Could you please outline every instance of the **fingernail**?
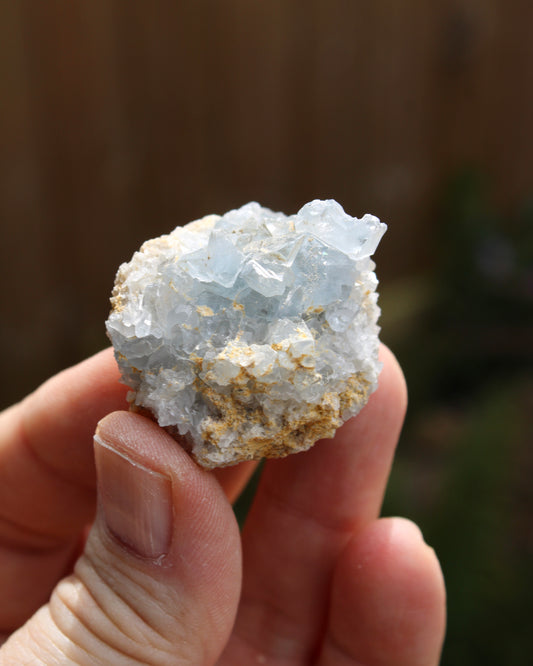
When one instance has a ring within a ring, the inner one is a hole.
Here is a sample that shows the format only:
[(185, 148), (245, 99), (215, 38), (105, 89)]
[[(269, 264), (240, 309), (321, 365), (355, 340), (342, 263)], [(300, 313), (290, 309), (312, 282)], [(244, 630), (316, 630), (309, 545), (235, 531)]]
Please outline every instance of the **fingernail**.
[(104, 516), (108, 529), (117, 540), (141, 557), (152, 559), (157, 559), (169, 553), (172, 531), (172, 502), (171, 481), (169, 477), (145, 467), (116, 449), (97, 434), (94, 439), (95, 443), (95, 458), (97, 471), (99, 504)]

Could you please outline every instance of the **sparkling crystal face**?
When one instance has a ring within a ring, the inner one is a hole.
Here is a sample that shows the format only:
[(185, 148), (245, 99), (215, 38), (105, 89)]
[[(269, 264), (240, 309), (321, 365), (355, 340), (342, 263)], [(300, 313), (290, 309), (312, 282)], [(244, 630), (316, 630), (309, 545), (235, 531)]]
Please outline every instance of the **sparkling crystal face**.
[(333, 436), (337, 427), (360, 410), (376, 386), (379, 373), (376, 278), (371, 257), (387, 227), (371, 214), (359, 219), (348, 216), (337, 202), (316, 200), (305, 205), (295, 216), (284, 216), (252, 202), (221, 217), (213, 214), (145, 243), (130, 261), (119, 268), (111, 301), (113, 308), (106, 325), (125, 384), (129, 385), (132, 408), (149, 410), (163, 427), (185, 437), (194, 458), (205, 467), (223, 466), (248, 459), (282, 456), (309, 448), (320, 438)]

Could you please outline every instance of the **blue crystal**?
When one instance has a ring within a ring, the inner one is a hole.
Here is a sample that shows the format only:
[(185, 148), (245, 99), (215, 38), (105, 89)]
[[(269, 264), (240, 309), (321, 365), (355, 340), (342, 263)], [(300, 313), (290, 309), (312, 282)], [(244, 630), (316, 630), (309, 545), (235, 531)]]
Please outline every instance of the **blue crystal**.
[(161, 425), (187, 436), (195, 458), (206, 467), (228, 464), (265, 455), (282, 455), (310, 447), (318, 437), (331, 436), (342, 421), (358, 412), (376, 385), (379, 371), (376, 280), (371, 256), (387, 227), (371, 214), (359, 219), (349, 216), (337, 202), (316, 200), (303, 206), (297, 214), (288, 217), (253, 202), (220, 216), (209, 216), (147, 243), (118, 272), (107, 327), (125, 383), (134, 389), (131, 395), (132, 404), (152, 411)]

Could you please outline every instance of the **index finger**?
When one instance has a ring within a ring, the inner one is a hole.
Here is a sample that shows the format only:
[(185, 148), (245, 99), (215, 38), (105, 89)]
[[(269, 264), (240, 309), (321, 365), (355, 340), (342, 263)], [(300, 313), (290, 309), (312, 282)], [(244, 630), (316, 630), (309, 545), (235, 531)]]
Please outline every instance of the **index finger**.
[(4, 541), (28, 542), (31, 547), (39, 547), (40, 535), (45, 546), (47, 541), (62, 540), (90, 520), (94, 509), (95, 476), (92, 441), (96, 423), (112, 410), (125, 409), (127, 388), (119, 383), (120, 374), (114, 361), (111, 348), (106, 350), (55, 376), (21, 402), (0, 414), (0, 534)]
[(0, 640), (23, 623), (40, 606), (47, 600), (53, 587), (66, 572), (75, 557), (83, 527), (92, 520), (95, 507), (95, 475), (92, 439), (96, 424), (109, 411), (125, 406), (126, 388), (118, 383), (119, 373), (109, 349), (49, 380), (23, 401), (0, 414), (0, 600)]

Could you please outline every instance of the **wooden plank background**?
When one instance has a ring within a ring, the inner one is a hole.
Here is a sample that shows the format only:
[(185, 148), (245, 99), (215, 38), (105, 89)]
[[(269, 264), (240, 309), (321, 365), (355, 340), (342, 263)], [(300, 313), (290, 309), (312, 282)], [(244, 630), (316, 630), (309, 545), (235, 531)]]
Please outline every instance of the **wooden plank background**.
[(391, 225), (377, 257), (384, 291), (399, 280), (431, 269), (435, 238), (434, 210), (445, 178), (464, 164), (476, 164), (491, 179), (495, 204), (512, 207), (533, 193), (533, 145), (530, 125), (533, 114), (533, 4), (527, 0), (309, 0), (150, 2), (110, 0), (70, 1), (0, 0), (0, 267), (0, 338), (4, 379), (0, 394), (2, 406), (21, 396), (49, 374), (107, 344), (102, 330), (115, 270), (146, 239), (209, 212), (223, 212), (251, 199), (290, 213), (314, 197), (335, 197), (352, 215), (372, 211)]

